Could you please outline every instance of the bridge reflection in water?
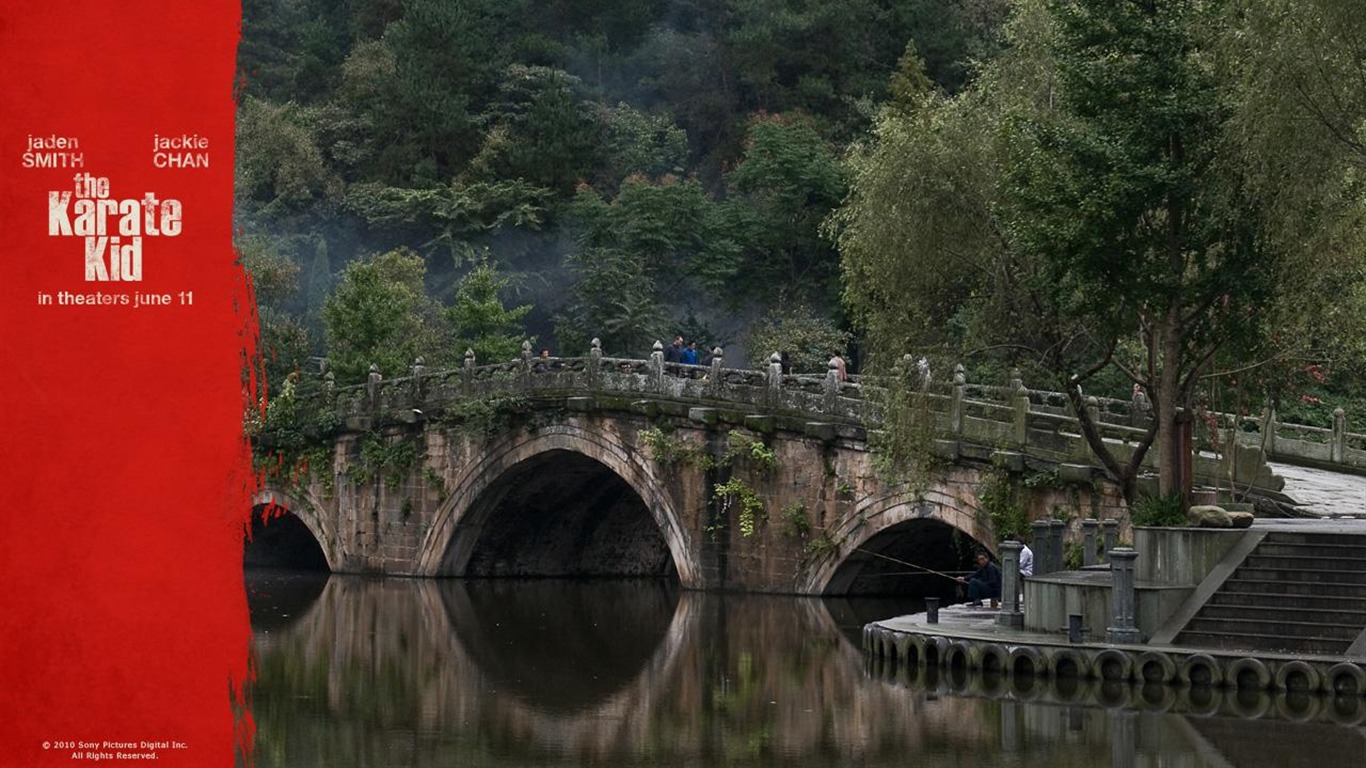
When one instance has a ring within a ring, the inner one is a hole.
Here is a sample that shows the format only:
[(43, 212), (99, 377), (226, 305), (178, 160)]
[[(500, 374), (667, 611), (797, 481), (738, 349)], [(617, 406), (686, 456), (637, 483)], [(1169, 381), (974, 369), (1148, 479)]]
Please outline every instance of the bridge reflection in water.
[[(1314, 717), (1303, 717), (1303, 705), (1252, 707), (1261, 719), (1239, 716), (1237, 709), (1161, 707), (1166, 693), (1128, 698), (1104, 690), (1093, 695), (1015, 680), (933, 679), (867, 666), (856, 640), (864, 622), (913, 608), (862, 601), (697, 593), (659, 581), (439, 580), (322, 576), (248, 571), (259, 676), (251, 703), (258, 731), (254, 758), (257, 766), (749, 766), (997, 766), (1288, 765), (1331, 764), (1323, 751), (1360, 755), (1366, 751), (1359, 715), (1316, 707)], [(1255, 760), (1233, 750), (1254, 743)]]

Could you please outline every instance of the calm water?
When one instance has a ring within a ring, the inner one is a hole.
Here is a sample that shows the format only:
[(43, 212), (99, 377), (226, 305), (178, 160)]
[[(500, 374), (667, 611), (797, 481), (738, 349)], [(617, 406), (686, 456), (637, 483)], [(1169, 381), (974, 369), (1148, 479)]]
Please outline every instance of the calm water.
[(913, 766), (1130, 767), (1366, 766), (1366, 702), (1356, 699), (1233, 697), (1217, 691), (986, 678), (961, 674), (929, 675), (868, 664), (858, 646), (858, 632), (864, 622), (917, 609), (909, 604), (690, 593), (658, 582), (467, 581), (317, 577), (253, 571), (247, 577), (260, 672), (252, 706), (257, 727), (256, 766), (431, 766), (531, 768), (542, 766)]

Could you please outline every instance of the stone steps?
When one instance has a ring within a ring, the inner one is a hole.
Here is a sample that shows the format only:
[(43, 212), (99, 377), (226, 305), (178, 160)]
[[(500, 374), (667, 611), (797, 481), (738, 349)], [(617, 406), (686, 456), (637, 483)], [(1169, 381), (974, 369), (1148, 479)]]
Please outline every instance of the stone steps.
[(1271, 533), (1260, 543), (1176, 637), (1176, 644), (1226, 649), (1335, 655), (1344, 654), (1366, 627), (1366, 547), (1350, 537), (1304, 533)]

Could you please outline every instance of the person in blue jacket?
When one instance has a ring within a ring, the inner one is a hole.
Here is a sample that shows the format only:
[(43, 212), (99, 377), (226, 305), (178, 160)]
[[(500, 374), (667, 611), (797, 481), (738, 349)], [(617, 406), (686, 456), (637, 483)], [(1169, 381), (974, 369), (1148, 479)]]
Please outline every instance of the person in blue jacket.
[(978, 570), (971, 576), (967, 578), (959, 577), (958, 581), (965, 584), (967, 588), (968, 605), (976, 607), (982, 606), (982, 599), (986, 598), (995, 601), (1000, 600), (1002, 585), (1002, 579), (999, 567), (992, 563), (986, 552), (979, 552), (976, 556)]

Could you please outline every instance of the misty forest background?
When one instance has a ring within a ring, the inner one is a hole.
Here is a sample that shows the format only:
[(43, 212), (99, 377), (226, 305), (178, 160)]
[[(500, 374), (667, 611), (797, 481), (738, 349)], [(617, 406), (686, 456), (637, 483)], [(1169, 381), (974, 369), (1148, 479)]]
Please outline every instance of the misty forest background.
[[(1237, 389), (1239, 406), (1254, 411), (1270, 396), (1285, 417), (1326, 426), (1339, 405), (1366, 425), (1366, 261), (1363, 251), (1366, 29), (1350, 0), (1197, 0), (1169, 3), (1027, 0), (243, 0), (236, 156), (237, 246), (254, 279), (269, 386), (324, 355), (341, 383), (359, 382), (373, 362), (385, 377), (402, 376), (418, 355), (432, 368), (457, 365), (469, 347), (483, 363), (514, 358), (525, 338), (557, 355), (582, 356), (597, 336), (609, 356), (642, 357), (675, 334), (725, 349), (726, 365), (746, 368), (780, 348), (813, 373), (838, 349), (867, 371), (911, 351), (942, 367), (963, 359), (975, 379), (1001, 379), (1019, 365), (1031, 387), (1061, 389), (1082, 371), (1088, 392), (1127, 397), (1134, 382), (1181, 400)], [(1173, 275), (1144, 274), (1157, 232), (1191, 256)], [(1162, 316), (1184, 322), (1185, 351), (1163, 345)], [(1193, 385), (1161, 379), (1163, 355), (1177, 354)]]

